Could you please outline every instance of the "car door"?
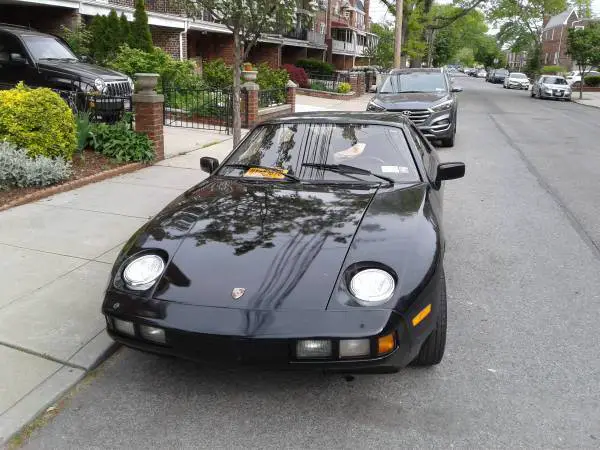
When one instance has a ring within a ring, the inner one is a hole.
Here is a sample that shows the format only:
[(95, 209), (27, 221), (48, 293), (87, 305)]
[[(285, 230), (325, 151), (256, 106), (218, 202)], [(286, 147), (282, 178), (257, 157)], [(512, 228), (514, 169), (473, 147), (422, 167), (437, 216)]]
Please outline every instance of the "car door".
[(21, 81), (28, 85), (35, 86), (37, 83), (37, 70), (33, 61), (29, 56), (21, 41), (14, 35), (6, 32), (0, 31), (0, 84), (5, 88), (13, 87)]

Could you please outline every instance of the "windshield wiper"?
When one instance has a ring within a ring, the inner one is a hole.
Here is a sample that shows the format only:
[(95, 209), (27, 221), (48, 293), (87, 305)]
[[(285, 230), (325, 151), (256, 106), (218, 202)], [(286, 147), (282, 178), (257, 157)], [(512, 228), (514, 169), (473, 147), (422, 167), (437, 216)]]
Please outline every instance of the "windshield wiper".
[(231, 164), (226, 164), (222, 167), (228, 167), (244, 169), (246, 170), (251, 169), (262, 169), (271, 171), (276, 172), (282, 175), (289, 180), (297, 182), (302, 181), (297, 177), (293, 175), (286, 173), (281, 169), (266, 166), (249, 164), (233, 163)]
[(77, 59), (75, 58), (54, 58), (49, 57), (47, 58), (39, 58), (39, 60), (43, 60), (58, 61), (77, 61)]
[(382, 175), (376, 174), (368, 170), (357, 167), (344, 164), (334, 164), (312, 163), (303, 163), (302, 166), (318, 168), (331, 171), (337, 173), (351, 175), (349, 174), (370, 175), (388, 182), (392, 186), (395, 182), (393, 179)]

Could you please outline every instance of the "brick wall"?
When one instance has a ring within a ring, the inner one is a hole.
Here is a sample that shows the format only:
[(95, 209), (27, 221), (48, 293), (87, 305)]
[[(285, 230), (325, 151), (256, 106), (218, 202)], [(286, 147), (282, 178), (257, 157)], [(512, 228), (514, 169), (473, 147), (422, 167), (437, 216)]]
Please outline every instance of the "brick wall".
[(234, 57), (233, 36), (220, 33), (211, 33), (203, 34), (198, 31), (189, 31), (187, 36), (188, 48), (188, 56), (195, 59), (200, 57), (202, 61), (207, 61), (222, 58), (226, 64), (231, 65), (234, 63)]
[(333, 54), (332, 57), (332, 62), (338, 70), (344, 70), (351, 69), (354, 65), (354, 60), (353, 56), (341, 55), (337, 54)]
[(0, 16), (0, 21), (3, 22), (18, 25), (27, 26), (45, 33), (58, 34), (61, 32), (61, 25), (71, 28), (75, 26), (81, 21), (81, 17), (75, 9), (32, 5), (34, 6), (11, 5), (3, 4), (1, 7), (2, 13)]
[(258, 43), (251, 51), (248, 58), (249, 61), (257, 65), (262, 63), (266, 63), (272, 68), (276, 68), (280, 67), (281, 63), (281, 46), (274, 44)]
[[(152, 26), (151, 24), (150, 29), (152, 36), (153, 44), (161, 48), (174, 57), (174, 58), (179, 59), (180, 47), (180, 40), (179, 38), (180, 30), (164, 27)], [(187, 58), (187, 38), (185, 34), (183, 36), (183, 58)]]
[(307, 48), (305, 47), (283, 46), (281, 52), (281, 64), (294, 64), (300, 59), (305, 59), (308, 57)]

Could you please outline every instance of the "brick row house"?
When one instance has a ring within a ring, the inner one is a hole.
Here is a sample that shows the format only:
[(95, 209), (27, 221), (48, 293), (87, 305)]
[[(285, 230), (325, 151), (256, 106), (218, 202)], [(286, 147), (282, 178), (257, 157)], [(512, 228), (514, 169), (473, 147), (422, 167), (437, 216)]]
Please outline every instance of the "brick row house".
[(567, 53), (567, 38), (569, 29), (585, 28), (590, 23), (597, 23), (598, 19), (584, 18), (579, 18), (575, 9), (570, 9), (552, 17), (548, 16), (544, 18), (543, 25), (541, 43), (542, 41), (541, 61), (542, 65), (559, 65), (569, 70), (576, 70), (575, 64)]
[[(315, 13), (308, 11), (308, 0), (297, 0), (297, 21), (291, 28), (278, 34), (262, 35), (248, 59), (254, 63), (266, 62), (273, 68), (305, 58), (329, 60), (341, 69), (368, 64), (368, 59), (362, 56), (367, 46), (376, 44), (378, 37), (369, 32), (369, 0), (318, 0), (319, 8)], [(188, 18), (172, 0), (145, 0), (148, 19), (154, 44), (179, 59), (194, 59), (201, 68), (203, 61), (221, 58), (228, 64), (233, 64), (233, 36), (225, 25), (218, 23), (207, 11), (197, 18)], [(124, 12), (129, 20), (133, 20), (134, 0), (3, 0), (1, 7), (0, 22), (29, 26), (44, 32), (58, 33), (62, 25), (73, 28), (79, 21), (89, 22), (97, 14), (106, 15), (114, 8), (119, 15)]]

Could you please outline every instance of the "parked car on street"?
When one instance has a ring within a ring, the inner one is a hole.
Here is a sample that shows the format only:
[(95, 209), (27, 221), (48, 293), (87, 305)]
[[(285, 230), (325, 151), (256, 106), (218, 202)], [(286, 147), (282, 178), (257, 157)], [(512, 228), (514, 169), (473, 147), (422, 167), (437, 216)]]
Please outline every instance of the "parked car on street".
[(476, 77), (479, 78), (487, 78), (488, 74), (485, 70), (481, 69), (476, 73)]
[[(89, 102), (93, 102), (94, 112), (102, 116), (114, 116), (116, 112), (129, 106), (129, 98), (133, 90), (133, 82), (127, 75), (82, 61), (74, 54), (65, 41), (58, 37), (19, 26), (0, 24), (0, 88), (12, 88), (21, 81), (31, 87), (45, 87), (61, 91), (61, 95), (75, 108), (87, 109)], [(80, 95), (70, 96), (71, 92)]]
[(527, 76), (523, 73), (513, 72), (508, 75), (505, 79), (503, 85), (505, 89), (520, 89), (529, 90), (529, 80)]
[(412, 69), (394, 69), (380, 88), (379, 92), (371, 100), (367, 106), (367, 111), (388, 111), (410, 118), (427, 138), (441, 141), (442, 146), (450, 147), (454, 145), (457, 126), (457, 116), (458, 102), (455, 93), (461, 92), (462, 88), (455, 86), (447, 73), (444, 69), (416, 68)]
[(318, 112), (292, 115), (258, 124), (221, 163), (214, 158), (202, 157), (199, 164), (210, 176), (175, 199), (131, 237), (118, 256), (111, 273), (102, 308), (110, 337), (131, 348), (201, 361), (354, 372), (395, 371), (409, 364), (431, 366), (443, 360), (446, 334), (446, 283), (444, 275), (443, 182), (464, 176), (465, 164), (457, 162), (440, 163), (438, 154), (411, 121), (399, 114), (362, 112)]
[[(573, 87), (574, 86), (578, 86), (578, 85), (581, 81), (581, 72), (579, 71), (572, 71), (567, 74), (566, 79), (569, 85)], [(592, 76), (600, 76), (600, 72), (598, 71), (593, 70), (585, 73), (585, 77)]]
[(509, 74), (508, 70), (504, 69), (498, 69), (494, 70), (490, 78), (490, 82), (496, 84), (503, 84), (505, 79)]
[(572, 92), (565, 78), (561, 76), (549, 75), (543, 75), (533, 84), (531, 92), (531, 97), (544, 98), (558, 99), (570, 101)]

